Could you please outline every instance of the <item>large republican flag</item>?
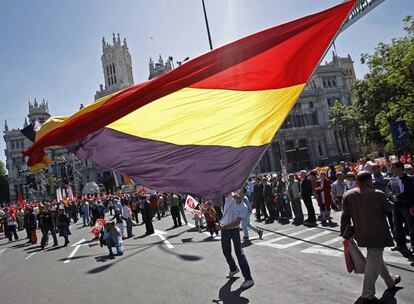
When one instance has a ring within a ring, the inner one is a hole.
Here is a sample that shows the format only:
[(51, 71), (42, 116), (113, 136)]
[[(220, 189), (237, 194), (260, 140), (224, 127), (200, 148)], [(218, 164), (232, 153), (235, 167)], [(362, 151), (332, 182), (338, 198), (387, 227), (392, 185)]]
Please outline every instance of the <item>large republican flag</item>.
[(29, 157), (28, 165), (38, 169), (49, 164), (43, 149), (53, 146), (65, 146), (78, 156), (127, 175), (141, 185), (168, 192), (192, 193), (205, 198), (217, 197), (235, 190), (242, 185), (265, 151), (303, 90), (309, 78), (332, 42), (356, 1), (351, 0), (324, 11), (262, 31), (241, 39), (202, 55), (153, 80), (138, 84), (111, 95), (102, 98), (69, 117), (55, 117), (46, 122), (36, 135), (36, 142), (23, 153)]

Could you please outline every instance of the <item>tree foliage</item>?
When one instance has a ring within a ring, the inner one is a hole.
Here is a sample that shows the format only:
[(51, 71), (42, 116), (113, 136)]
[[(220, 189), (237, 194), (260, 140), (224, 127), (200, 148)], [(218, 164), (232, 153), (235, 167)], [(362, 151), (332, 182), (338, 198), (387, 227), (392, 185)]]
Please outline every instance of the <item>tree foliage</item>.
[(370, 142), (385, 146), (385, 152), (393, 152), (394, 149), (390, 132), (390, 122), (394, 120), (405, 120), (412, 135), (414, 128), (414, 19), (410, 16), (403, 18), (404, 24), (405, 36), (392, 39), (390, 43), (379, 43), (373, 55), (365, 54), (361, 56), (361, 63), (368, 65), (369, 71), (362, 80), (356, 81), (354, 88), (355, 101), (351, 107), (335, 106), (331, 114), (331, 124), (336, 127), (355, 135), (364, 143)]
[(0, 202), (8, 202), (9, 200), (9, 187), (8, 182), (6, 176), (7, 174), (4, 163), (1, 160), (0, 162)]
[(4, 163), (0, 160), (0, 177), (3, 176), (7, 175), (7, 174)]

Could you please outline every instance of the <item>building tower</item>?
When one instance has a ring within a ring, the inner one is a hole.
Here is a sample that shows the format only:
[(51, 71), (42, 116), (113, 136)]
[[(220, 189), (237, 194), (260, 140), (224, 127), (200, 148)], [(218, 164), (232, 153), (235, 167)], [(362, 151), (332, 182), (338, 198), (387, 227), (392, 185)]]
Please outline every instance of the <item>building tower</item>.
[(28, 103), (29, 107), (29, 112), (28, 116), (30, 123), (35, 123), (33, 122), (37, 121), (42, 124), (43, 123), (48, 119), (51, 117), (48, 107), (48, 102), (43, 99), (42, 102), (38, 103), (35, 97), (33, 104), (29, 101)]
[(154, 62), (151, 57), (149, 63), (149, 79), (152, 79), (159, 76), (172, 70), (173, 66), (172, 61), (172, 57), (169, 57), (167, 61), (164, 64), (164, 61), (161, 55), (159, 55), (158, 62)]
[(112, 45), (105, 41), (105, 38), (102, 39), (102, 51), (103, 53), (101, 57), (105, 85), (104, 87), (101, 83), (99, 91), (96, 92), (95, 96), (95, 100), (112, 93), (133, 85), (132, 62), (126, 40), (124, 37), (122, 44), (119, 33), (115, 38), (115, 34), (113, 34)]

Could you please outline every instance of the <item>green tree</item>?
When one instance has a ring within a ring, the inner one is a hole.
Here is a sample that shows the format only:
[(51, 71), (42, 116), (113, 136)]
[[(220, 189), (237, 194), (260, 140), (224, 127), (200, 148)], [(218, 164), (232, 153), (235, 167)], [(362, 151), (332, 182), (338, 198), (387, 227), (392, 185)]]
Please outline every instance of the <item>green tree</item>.
[(364, 79), (356, 82), (354, 91), (356, 100), (353, 106), (353, 112), (360, 118), (356, 121), (359, 132), (363, 132), (367, 140), (375, 143), (385, 145), (385, 152), (395, 152), (390, 133), (390, 122), (394, 120), (405, 120), (412, 135), (414, 127), (414, 20), (410, 15), (404, 18), (404, 24), (405, 36), (392, 39), (390, 43), (379, 43), (373, 55), (364, 54), (361, 58), (361, 63), (368, 65), (369, 73), (365, 75)]
[(7, 174), (4, 163), (0, 160), (0, 177), (3, 176), (7, 175)]

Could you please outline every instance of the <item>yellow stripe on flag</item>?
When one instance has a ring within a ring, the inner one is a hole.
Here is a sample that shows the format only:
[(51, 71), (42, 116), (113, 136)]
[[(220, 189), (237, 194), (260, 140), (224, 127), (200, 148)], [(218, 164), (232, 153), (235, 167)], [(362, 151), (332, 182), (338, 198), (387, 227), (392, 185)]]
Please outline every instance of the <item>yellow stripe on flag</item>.
[(243, 91), (216, 89), (185, 88), (157, 100), (141, 108), (110, 124), (107, 128), (142, 138), (166, 142), (179, 145), (213, 145), (233, 147), (254, 146), (259, 146), (269, 143), (277, 130), (281, 125), (304, 88), (306, 84), (301, 84), (281, 89), (254, 91)]

